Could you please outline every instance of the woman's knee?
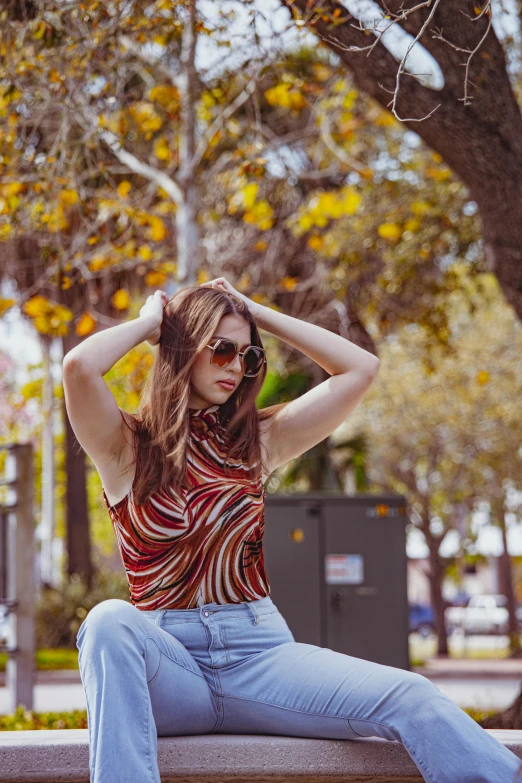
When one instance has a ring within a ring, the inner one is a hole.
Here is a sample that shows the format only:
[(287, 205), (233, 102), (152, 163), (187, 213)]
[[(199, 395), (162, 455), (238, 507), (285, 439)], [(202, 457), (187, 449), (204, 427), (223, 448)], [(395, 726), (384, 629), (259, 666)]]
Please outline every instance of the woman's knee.
[(404, 698), (403, 707), (409, 718), (419, 723), (425, 721), (431, 722), (440, 711), (443, 713), (447, 710), (448, 697), (443, 694), (437, 686), (424, 676), (414, 672), (407, 672), (408, 676), (404, 679), (405, 688), (403, 694)]
[(418, 673), (400, 669), (394, 669), (394, 675), (388, 680), (388, 696), (392, 704), (396, 704), (400, 709), (401, 714), (408, 709), (414, 712), (426, 705), (431, 703), (435, 694), (440, 692), (430, 680)]
[(103, 642), (104, 638), (113, 639), (127, 624), (135, 619), (135, 614), (138, 610), (130, 603), (121, 599), (108, 599), (101, 602), (92, 608), (78, 630), (76, 645), (79, 649), (87, 636), (96, 640), (97, 643)]
[(426, 677), (418, 673), (409, 671), (405, 673), (405, 683), (409, 691), (416, 695), (418, 699), (429, 698), (434, 692), (438, 690), (434, 684)]

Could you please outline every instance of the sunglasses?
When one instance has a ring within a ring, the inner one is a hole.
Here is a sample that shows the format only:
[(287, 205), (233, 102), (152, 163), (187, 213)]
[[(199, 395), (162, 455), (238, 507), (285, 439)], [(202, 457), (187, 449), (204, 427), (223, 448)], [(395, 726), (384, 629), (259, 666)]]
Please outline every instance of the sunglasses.
[(237, 355), (239, 354), (244, 374), (247, 377), (254, 377), (259, 373), (266, 361), (264, 349), (253, 345), (249, 346), (243, 351), (239, 351), (239, 345), (234, 341), (227, 338), (218, 338), (214, 344), (207, 344), (207, 346), (213, 350), (210, 358), (210, 363), (222, 369), (227, 369), (234, 361)]

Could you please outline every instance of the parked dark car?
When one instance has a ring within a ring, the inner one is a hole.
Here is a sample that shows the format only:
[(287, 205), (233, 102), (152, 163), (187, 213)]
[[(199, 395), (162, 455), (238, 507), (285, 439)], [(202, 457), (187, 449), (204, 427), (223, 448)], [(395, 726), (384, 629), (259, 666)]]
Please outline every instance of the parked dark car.
[(415, 632), (424, 638), (426, 638), (435, 633), (435, 623), (434, 614), (431, 605), (425, 605), (417, 603), (413, 603), (409, 605), (409, 632), (411, 633)]

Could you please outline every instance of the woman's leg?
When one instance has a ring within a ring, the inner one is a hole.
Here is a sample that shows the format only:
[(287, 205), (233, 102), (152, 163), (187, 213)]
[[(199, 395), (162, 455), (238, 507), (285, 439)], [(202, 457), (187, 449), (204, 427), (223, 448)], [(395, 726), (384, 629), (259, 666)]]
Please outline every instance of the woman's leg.
[[(427, 783), (513, 783), (520, 763), (517, 757), (489, 734), (426, 678), (418, 674), (356, 658), (313, 645), (290, 641), (268, 649), (229, 668), (220, 668), (219, 674), (224, 700), (224, 718), (218, 733), (256, 733), (321, 738), (351, 739), (373, 736), (402, 742)], [(270, 624), (274, 623), (274, 633), (280, 634), (280, 622), (275, 615), (260, 616), (260, 625), (249, 629), (253, 636), (263, 634), (269, 646)], [(232, 642), (235, 633), (231, 622), (226, 632)]]
[(160, 783), (157, 759), (157, 735), (210, 734), (218, 719), (214, 697), (196, 662), (185, 646), (128, 602), (116, 598), (101, 602), (91, 610), (78, 631), (79, 666), (87, 700), (89, 739), (89, 758), (91, 783)]

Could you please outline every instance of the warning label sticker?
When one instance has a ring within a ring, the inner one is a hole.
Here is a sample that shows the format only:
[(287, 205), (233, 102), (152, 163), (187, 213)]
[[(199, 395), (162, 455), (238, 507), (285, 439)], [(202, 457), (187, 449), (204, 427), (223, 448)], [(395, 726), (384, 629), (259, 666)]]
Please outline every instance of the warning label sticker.
[(325, 580), (327, 584), (362, 584), (364, 581), (364, 563), (363, 556), (359, 554), (327, 554), (325, 557)]

